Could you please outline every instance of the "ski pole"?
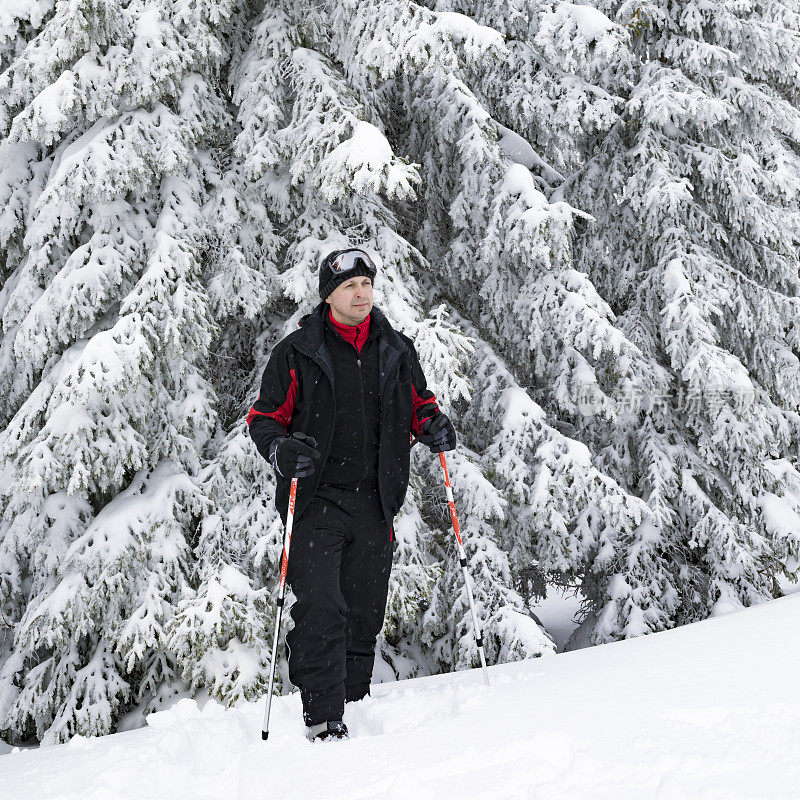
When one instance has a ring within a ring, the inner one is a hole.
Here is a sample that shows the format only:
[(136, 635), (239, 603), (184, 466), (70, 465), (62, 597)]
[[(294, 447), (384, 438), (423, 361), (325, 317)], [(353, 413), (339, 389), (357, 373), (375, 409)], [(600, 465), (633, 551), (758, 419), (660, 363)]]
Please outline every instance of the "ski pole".
[(485, 683), (487, 687), (490, 686), (480, 626), (476, 613), (470, 579), (467, 568), (467, 562), (455, 508), (453, 494), (445, 459), (444, 452), (439, 452), (439, 458), (444, 474), (446, 491), (453, 527), (457, 541), (459, 559), (463, 572), (473, 621), (476, 635), (476, 640)]
[(278, 591), (276, 620), (273, 640), (269, 682), (264, 720), (262, 731), (262, 740), (267, 740), (269, 733), (269, 720), (275, 673), (277, 649), (285, 591), (285, 585), (295, 505), (298, 478), (294, 477), (291, 482), (287, 518), (285, 529)]

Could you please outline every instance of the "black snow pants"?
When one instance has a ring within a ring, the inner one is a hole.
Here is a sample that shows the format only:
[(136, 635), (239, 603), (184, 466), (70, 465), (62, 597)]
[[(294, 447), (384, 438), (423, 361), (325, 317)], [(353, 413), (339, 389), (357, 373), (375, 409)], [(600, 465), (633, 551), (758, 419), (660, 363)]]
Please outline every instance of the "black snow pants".
[(310, 725), (342, 718), (345, 701), (358, 700), (368, 694), (373, 667), (376, 639), (384, 620), (393, 547), (391, 526), (385, 520), (376, 484), (372, 481), (348, 486), (320, 485), (308, 507), (295, 522), (291, 540), (287, 579), (296, 599), (290, 613), (294, 624), (286, 639), (289, 651), (289, 675), (291, 682), (301, 690), (305, 724)]

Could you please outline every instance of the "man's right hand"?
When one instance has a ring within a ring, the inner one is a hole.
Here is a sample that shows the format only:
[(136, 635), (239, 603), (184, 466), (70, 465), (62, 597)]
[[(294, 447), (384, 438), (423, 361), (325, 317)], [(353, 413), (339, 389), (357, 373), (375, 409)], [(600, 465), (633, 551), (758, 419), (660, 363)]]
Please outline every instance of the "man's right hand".
[(301, 432), (296, 432), (286, 437), (279, 437), (271, 443), (269, 451), (269, 461), (281, 476), (288, 479), (295, 477), (304, 477), (313, 473), (315, 468), (315, 461), (319, 460), (321, 455), (319, 451), (315, 449), (317, 443), (314, 438)]

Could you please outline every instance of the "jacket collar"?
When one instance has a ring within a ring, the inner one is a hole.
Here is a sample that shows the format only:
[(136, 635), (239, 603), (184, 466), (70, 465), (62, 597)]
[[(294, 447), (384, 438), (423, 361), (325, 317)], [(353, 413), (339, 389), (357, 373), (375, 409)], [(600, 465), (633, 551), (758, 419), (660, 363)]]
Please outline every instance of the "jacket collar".
[[(335, 375), (332, 359), (324, 338), (325, 320), (328, 304), (322, 301), (309, 313), (302, 317), (299, 323), (301, 332), (294, 343), (296, 348), (318, 363), (326, 374), (332, 386), (335, 386)], [(384, 387), (405, 347), (400, 337), (380, 310), (373, 305), (370, 324), (370, 339), (374, 336), (378, 337), (379, 355), (379, 393), (383, 393)]]
[(371, 315), (368, 315), (359, 325), (353, 326), (345, 325), (336, 321), (333, 317), (329, 308), (325, 316), (325, 320), (326, 330), (329, 332), (354, 346), (359, 354), (371, 331)]
[[(310, 313), (303, 316), (299, 322), (300, 327), (304, 334), (302, 338), (308, 348), (316, 352), (324, 343), (324, 334), (325, 320), (329, 306), (323, 299)], [(370, 313), (370, 339), (374, 336), (388, 336), (392, 339), (396, 338), (396, 334), (383, 313), (374, 305)], [(399, 342), (392, 342), (395, 346), (399, 346)]]

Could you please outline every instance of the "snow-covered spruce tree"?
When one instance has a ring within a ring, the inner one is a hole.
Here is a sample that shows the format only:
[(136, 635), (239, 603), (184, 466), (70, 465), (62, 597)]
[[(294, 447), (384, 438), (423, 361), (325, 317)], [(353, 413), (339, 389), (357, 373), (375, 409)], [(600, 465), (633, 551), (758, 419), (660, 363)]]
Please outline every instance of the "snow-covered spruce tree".
[[(211, 345), (205, 367), (216, 396), (219, 415), (215, 435), (208, 448), (209, 458), (196, 479), (203, 495), (210, 500), (210, 512), (202, 520), (193, 553), (192, 582), (184, 585), (166, 635), (184, 682), (193, 691), (206, 691), (222, 702), (232, 703), (260, 695), (266, 686), (268, 636), (274, 620), (269, 586), (279, 554), (282, 529), (274, 508), (274, 484), (266, 464), (241, 428), (243, 406), (248, 402), (254, 367), (265, 342), (274, 342), (278, 332), (275, 323), (258, 330), (260, 312), (273, 306), (279, 295), (276, 265), (283, 244), (270, 219), (266, 198), (252, 191), (233, 150), (239, 128), (234, 109), (226, 116), (206, 165), (208, 196), (203, 210), (207, 225), (203, 273), (218, 333)], [(228, 32), (229, 50), (222, 80), (227, 93), (240, 76), (231, 71), (231, 63), (241, 58), (250, 36), (251, 14), (245, 5), (232, 19)], [(263, 73), (266, 80), (278, 79), (269, 69)]]
[(3, 16), (3, 71), (0, 81), (0, 261), (3, 265), (1, 361), (3, 486), (0, 503), (0, 605), (14, 632), (11, 654), (5, 651), (0, 673), (0, 728), (16, 738), (34, 735), (46, 743), (109, 732), (125, 709), (139, 703), (144, 711), (157, 705), (159, 693), (175, 679), (175, 658), (167, 646), (166, 628), (191, 570), (191, 538), (210, 505), (192, 480), (215, 424), (214, 393), (197, 366), (215, 329), (201, 275), (203, 243), (204, 150), (224, 116), (214, 81), (223, 51), (217, 35), (230, 11), (226, 2), (174, 4), (157, 0), (94, 3), (77, 1), (20, 5), (20, 15)]
[[(595, 146), (617, 122), (638, 63), (628, 46), (629, 32), (591, 6), (560, 3), (531, 2), (520, 4), (481, 3), (474, 12), (477, 19), (504, 32), (511, 57), (472, 76), (482, 101), (500, 123), (500, 147), (516, 161), (530, 169), (537, 186), (549, 200), (559, 200)], [(667, 382), (662, 370), (631, 346), (619, 352), (583, 350), (581, 355), (568, 348), (560, 353), (558, 339), (550, 360), (565, 359), (575, 375), (570, 392), (569, 371), (561, 369), (551, 380), (526, 381), (529, 391), (558, 427), (589, 447), (594, 466), (626, 490), (641, 496), (626, 459), (607, 446), (634, 416), (628, 408), (631, 394), (641, 394), (645, 385), (655, 394), (663, 394)], [(621, 532), (611, 548), (609, 541), (602, 549), (604, 556), (577, 579), (586, 599), (591, 640), (598, 642), (672, 626), (677, 603), (676, 577), (669, 574), (670, 545), (664, 529), (670, 521), (659, 504), (659, 496), (654, 490), (646, 497), (654, 518)], [(551, 578), (574, 583), (576, 559), (549, 558), (553, 543), (569, 549), (566, 527), (575, 523), (557, 522), (535, 539), (545, 545), (533, 571), (542, 586), (542, 565), (552, 565)], [(602, 413), (590, 418), (575, 413), (575, 384), (582, 396), (588, 394)], [(601, 314), (616, 325), (614, 313), (601, 303)], [(552, 485), (572, 485), (573, 479), (566, 475)], [(526, 500), (516, 514), (530, 515)], [(521, 483), (518, 479), (509, 489), (513, 495)], [(519, 545), (511, 541), (512, 548), (520, 558)], [(574, 203), (591, 212), (592, 204)], [(591, 521), (591, 505), (582, 514)]]
[[(716, 610), (766, 600), (777, 591), (776, 576), (791, 571), (798, 554), (797, 498), (788, 488), (797, 481), (800, 434), (800, 354), (798, 245), (800, 238), (798, 137), (800, 132), (796, 67), (800, 45), (797, 12), (782, 4), (606, 2), (599, 5), (631, 30), (631, 46), (642, 62), (619, 121), (567, 189), (564, 196), (597, 217), (578, 245), (579, 260), (619, 316), (620, 326), (653, 365), (623, 429), (610, 430), (604, 458), (630, 477), (669, 533), (671, 551), (677, 556), (678, 623), (699, 619)], [(619, 373), (623, 380), (646, 377), (626, 369)]]
[[(720, 529), (707, 546), (710, 552), (698, 569), (692, 567), (694, 542), (676, 531), (685, 524), (680, 502), (675, 500), (685, 475), (674, 451), (694, 453), (679, 413), (660, 404), (645, 414), (624, 407), (644, 396), (663, 397), (670, 393), (670, 373), (649, 347), (642, 347), (644, 358), (633, 348), (604, 364), (595, 351), (588, 359), (595, 374), (586, 373), (586, 385), (605, 405), (605, 397), (616, 398), (614, 413), (585, 418), (561, 404), (562, 419), (570, 420), (576, 435), (595, 454), (594, 463), (628, 490), (645, 498), (655, 514), (652, 524), (621, 536), (613, 564), (583, 581), (583, 592), (594, 600), (594, 641), (633, 634), (708, 615), (716, 598), (738, 593), (740, 601), (751, 602), (771, 596), (773, 576), (796, 554), (797, 533), (790, 492), (778, 491), (772, 473), (788, 474), (786, 458), (765, 464), (763, 492), (754, 513), (762, 514), (777, 546), (770, 550), (744, 527), (719, 517), (712, 523)], [(594, 8), (554, 4), (532, 4), (498, 12), (498, 4), (479, 4), (475, 18), (499, 27), (515, 38), (507, 43), (517, 58), (513, 66), (502, 65), (507, 79), (495, 98), (491, 81), (483, 80), (476, 91), (505, 123), (524, 131), (525, 114), (532, 106), (516, 101), (514, 89), (520, 79), (546, 87), (546, 92), (520, 92), (518, 97), (536, 97), (538, 114), (528, 115), (530, 136), (551, 164), (575, 168), (591, 154), (595, 129), (601, 136), (612, 122), (612, 135), (606, 143), (607, 153), (618, 149), (616, 109), (625, 109), (617, 94), (629, 95), (628, 80), (639, 76), (639, 64), (648, 57), (646, 48), (627, 49), (625, 27), (608, 21)], [(794, 96), (792, 66), (797, 48), (796, 15), (785, 6), (774, 4), (758, 9), (769, 24), (758, 31), (713, 16), (725, 33), (725, 46), (746, 37), (749, 47), (758, 42), (760, 57), (750, 62), (753, 75), (770, 80), (785, 97)], [(606, 171), (593, 162), (575, 175), (591, 177), (583, 194), (572, 190), (572, 175), (548, 197), (566, 197), (574, 205), (593, 213), (598, 184), (609, 203), (623, 190), (615, 185), (609, 190)], [(635, 241), (636, 230), (629, 224), (610, 248), (604, 238), (601, 247), (588, 248), (584, 263), (603, 296), (614, 298), (617, 286), (598, 282), (603, 272), (589, 267), (615, 261), (617, 249)], [(540, 173), (536, 182), (548, 194), (548, 171), (506, 129), (503, 139), (523, 156), (528, 167)], [(773, 456), (779, 453), (797, 417), (791, 406), (786, 424), (776, 423)], [(777, 349), (789, 358), (788, 369), (778, 369), (778, 380), (797, 382), (796, 354), (780, 343)], [(708, 525), (715, 511), (695, 496), (696, 511)], [(621, 329), (631, 341), (640, 344), (635, 325), (623, 319)], [(755, 123), (757, 128), (772, 115), (765, 105)], [(604, 57), (613, 52), (616, 58), (614, 69), (607, 70)], [(774, 339), (770, 320), (763, 327), (767, 342)], [(788, 263), (788, 274), (797, 276), (796, 255)], [(729, 425), (742, 415), (736, 406), (728, 414)], [(560, 137), (565, 125), (581, 136)], [(547, 411), (553, 402), (533, 391)], [(521, 30), (528, 30), (529, 42), (517, 42)], [(668, 578), (668, 562), (682, 566)], [(697, 528), (702, 547), (708, 536)], [(655, 161), (659, 158), (657, 142), (651, 151)], [(786, 239), (797, 241), (796, 226)], [(793, 313), (791, 303), (783, 312), (788, 319)], [(755, 114), (743, 103), (741, 113)], [(788, 329), (788, 344), (797, 335)], [(787, 207), (793, 220), (796, 205)], [(754, 315), (760, 326), (765, 314)], [(691, 469), (707, 470), (702, 462)]]
[[(425, 177), (411, 236), (428, 258), (437, 286), (475, 327), (476, 337), (488, 339), (511, 364), (525, 391), (560, 425), (578, 416), (579, 395), (588, 387), (603, 399), (602, 416), (613, 421), (616, 412), (611, 398), (601, 391), (606, 376), (643, 361), (642, 352), (615, 327), (614, 316), (584, 274), (571, 267), (570, 240), (574, 209), (562, 202), (549, 202), (529, 170), (509, 159), (499, 144), (520, 149), (521, 138), (494, 119), (467, 80), (509, 56), (497, 34), (460, 15), (384, 3), (380, 15), (368, 15), (356, 4), (338, 4), (339, 51), (346, 54), (354, 83), (389, 78), (400, 94), (396, 136), (422, 165)], [(666, 571), (665, 541), (647, 509), (628, 488), (591, 467), (592, 456), (534, 414), (526, 424), (536, 426), (536, 457), (522, 435), (502, 436), (495, 455), (533, 468), (518, 475), (498, 473), (486, 458), (484, 474), (495, 479), (501, 497), (516, 496), (506, 529), (493, 522), (491, 540), (507, 553), (513, 548), (512, 576), (534, 596), (543, 592), (547, 576), (582, 582), (591, 609), (605, 620), (594, 632), (595, 642), (670, 626), (676, 595)], [(624, 49), (625, 32), (608, 20), (598, 25), (599, 12), (591, 19), (593, 35), (576, 38), (573, 62), (588, 76), (603, 76), (615, 57), (629, 70), (631, 61)], [(566, 4), (538, 39), (539, 56), (564, 50), (581, 8)], [(487, 419), (476, 415), (466, 441), (488, 448)], [(532, 157), (529, 151), (521, 156), (550, 181), (558, 172)], [(562, 145), (561, 163), (572, 163), (576, 148)], [(563, 77), (564, 86), (587, 85), (587, 79)], [(480, 408), (487, 415), (502, 407), (489, 402)], [(508, 421), (515, 429), (522, 420), (512, 412)], [(583, 545), (570, 548), (571, 532)], [(378, 60), (383, 52), (392, 53), (386, 64)], [(480, 80), (472, 79), (477, 92), (485, 90)], [(435, 39), (439, 47), (421, 47)], [(628, 570), (630, 583), (619, 579)]]

